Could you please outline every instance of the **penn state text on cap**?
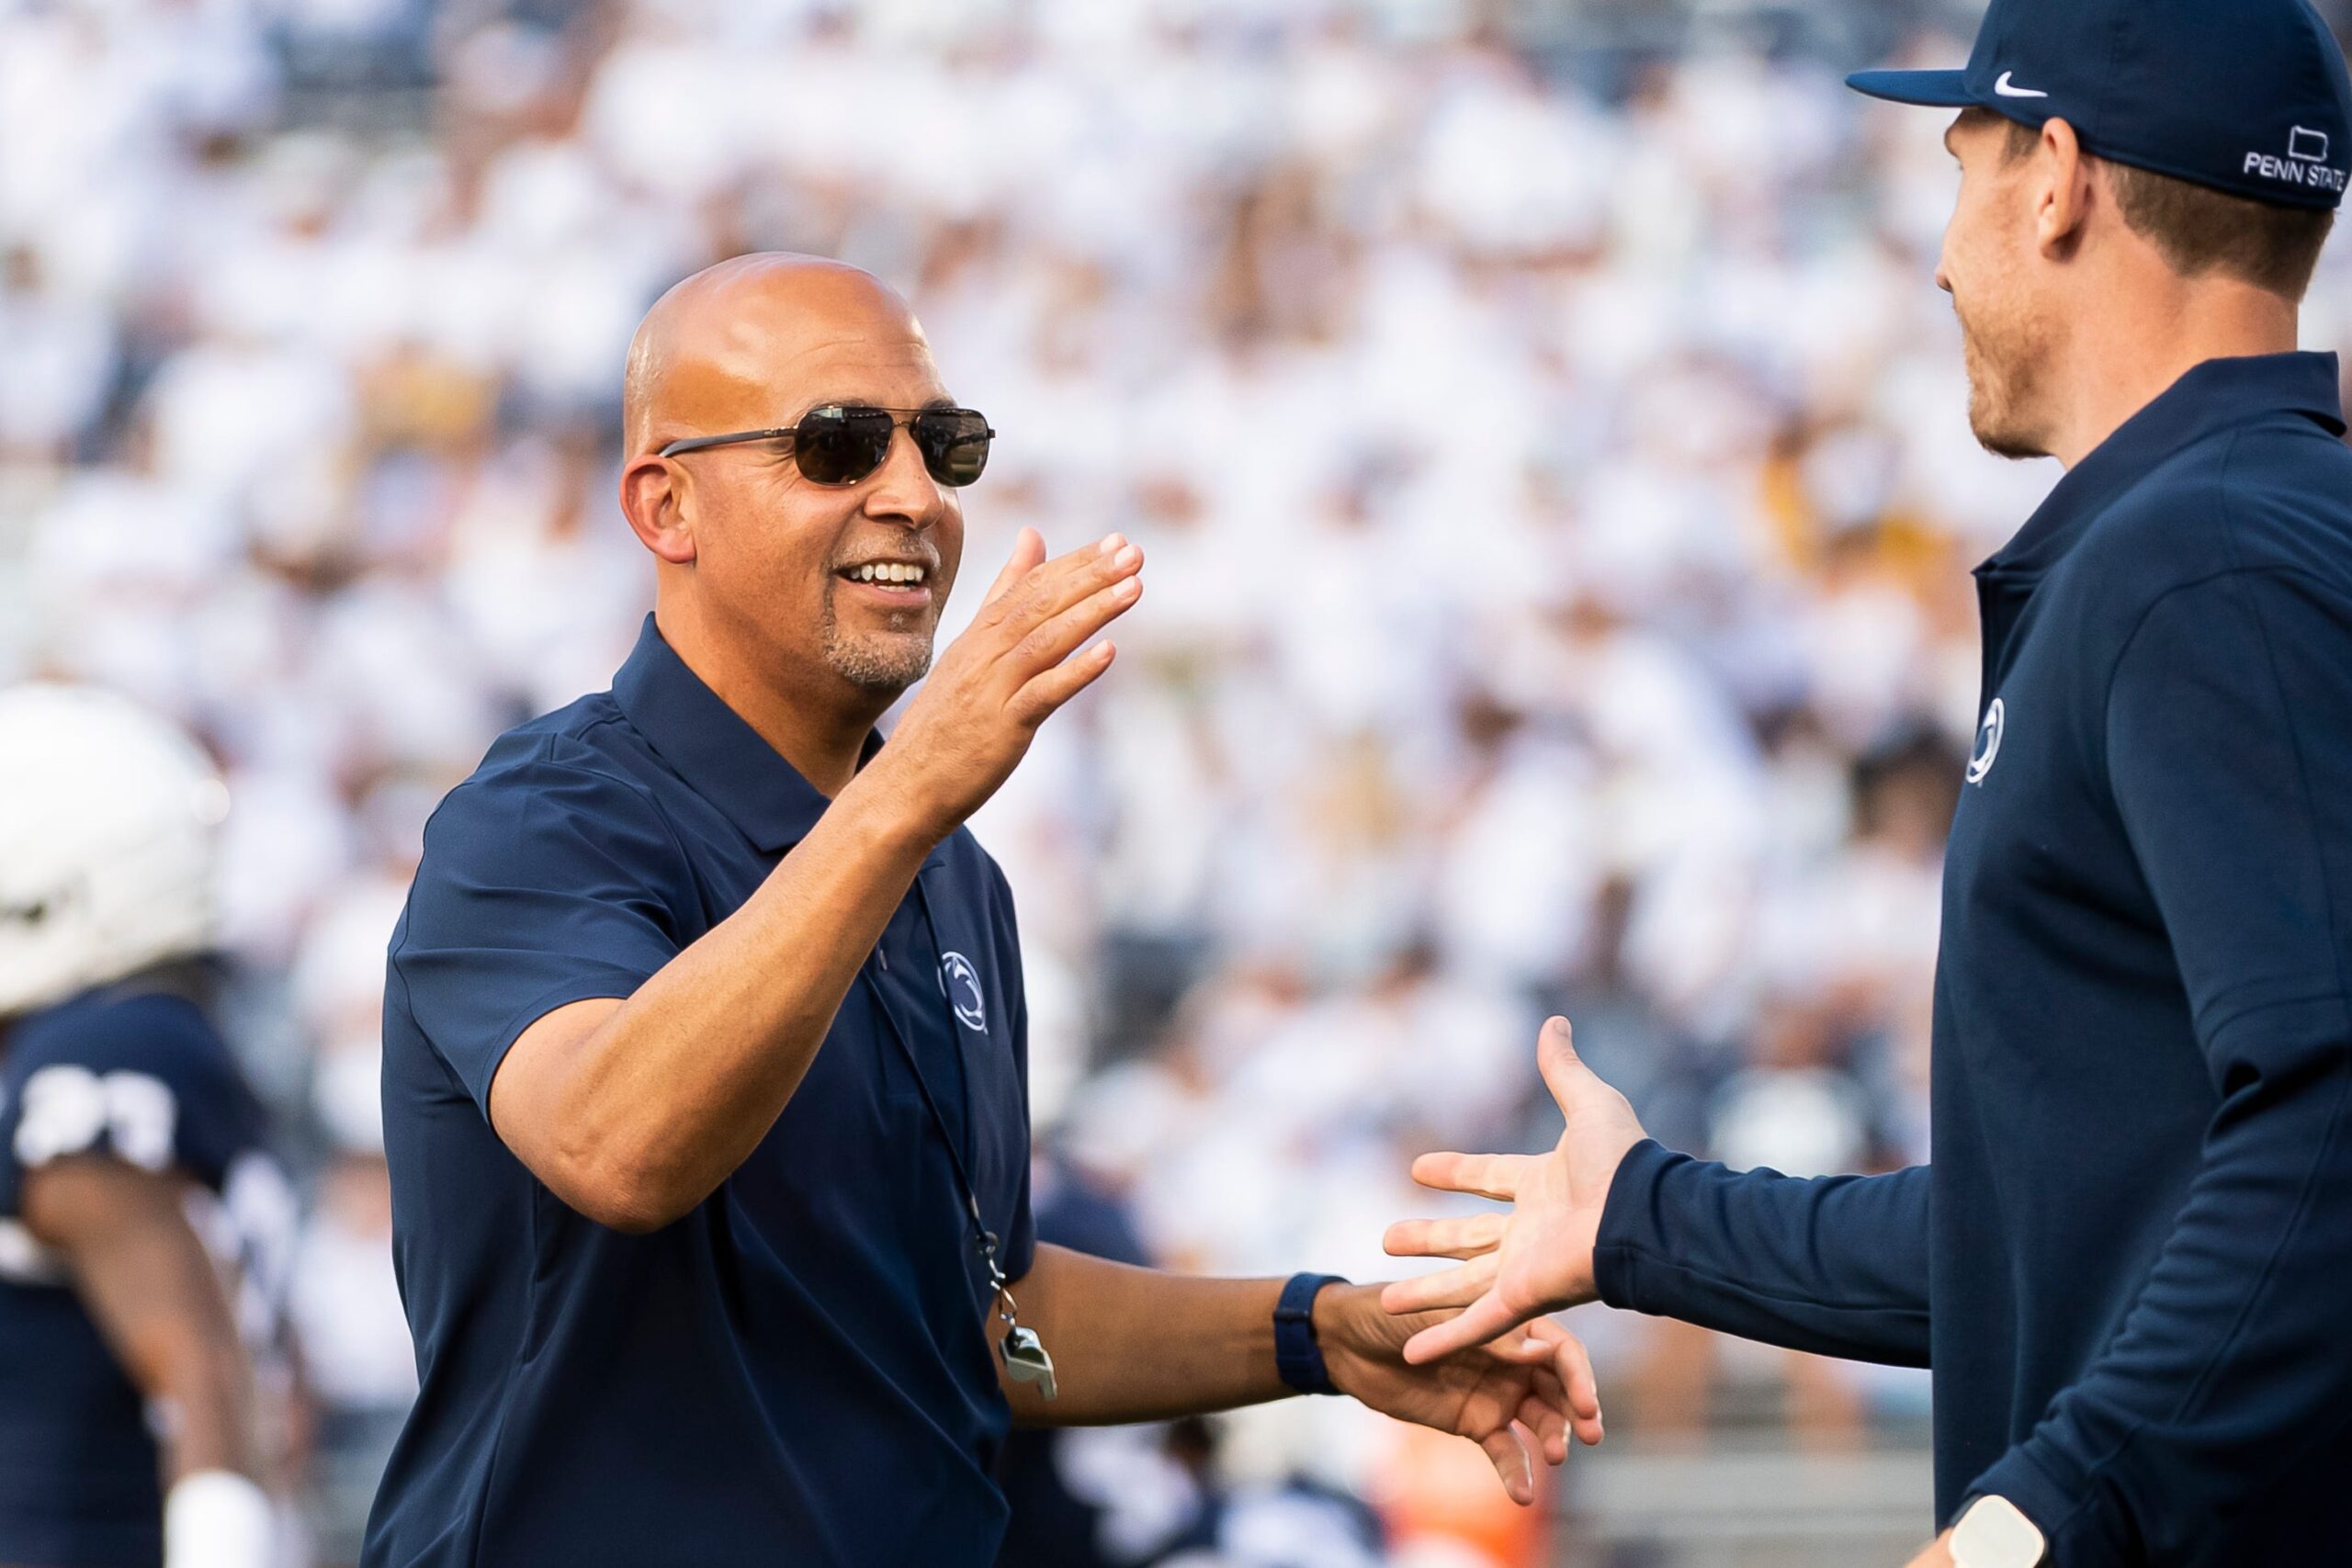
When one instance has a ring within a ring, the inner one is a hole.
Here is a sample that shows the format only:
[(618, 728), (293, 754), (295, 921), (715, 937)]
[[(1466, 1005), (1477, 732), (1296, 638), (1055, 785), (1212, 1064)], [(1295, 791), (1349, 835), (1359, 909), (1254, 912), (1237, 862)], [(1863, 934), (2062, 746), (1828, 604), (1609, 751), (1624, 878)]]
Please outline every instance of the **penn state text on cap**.
[(1993, 0), (1966, 67), (1956, 70), (1872, 70), (1849, 75), (1848, 85), (1865, 94), (1898, 102), (1948, 107), (1984, 107), (2030, 127), (2063, 118), (2094, 155), (2268, 204), (2312, 209), (2335, 209), (2344, 198), (2352, 161), (2352, 86), (2341, 49), (2306, 0)]

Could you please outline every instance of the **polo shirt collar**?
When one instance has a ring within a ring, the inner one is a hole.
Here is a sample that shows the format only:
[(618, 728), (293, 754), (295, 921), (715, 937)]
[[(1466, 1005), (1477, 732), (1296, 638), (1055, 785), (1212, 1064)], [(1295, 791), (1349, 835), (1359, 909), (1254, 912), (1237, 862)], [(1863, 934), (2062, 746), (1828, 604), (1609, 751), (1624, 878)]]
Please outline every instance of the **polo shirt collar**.
[[(714, 805), (761, 851), (780, 852), (806, 837), (831, 802), (694, 672), (665, 641), (652, 615), (647, 615), (636, 647), (614, 679), (612, 693), (623, 714), (664, 761), (694, 790)], [(860, 766), (876, 752), (883, 742), (878, 731), (868, 734)]]
[(2346, 431), (2336, 356), (2333, 354), (2292, 353), (2207, 360), (2192, 367), (2065, 474), (2033, 515), (2004, 547), (1977, 570), (1980, 576), (2035, 578), (2062, 560), (2090, 523), (2142, 478), (2163, 457), (2207, 435), (2283, 412), (2311, 416), (2340, 437)]

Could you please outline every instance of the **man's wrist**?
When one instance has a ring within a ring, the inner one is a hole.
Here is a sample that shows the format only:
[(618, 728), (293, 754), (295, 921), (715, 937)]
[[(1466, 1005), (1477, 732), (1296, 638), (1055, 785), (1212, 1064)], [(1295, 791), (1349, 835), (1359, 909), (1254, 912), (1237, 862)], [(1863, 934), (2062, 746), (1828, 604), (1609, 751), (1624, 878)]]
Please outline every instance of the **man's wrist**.
[(1611, 1306), (1670, 1315), (1651, 1305), (1643, 1290), (1637, 1267), (1645, 1228), (1652, 1226), (1659, 1183), (1669, 1171), (1690, 1163), (1690, 1158), (1645, 1136), (1620, 1156), (1596, 1222), (1584, 1280), (1576, 1282), (1589, 1293), (1584, 1297)]
[(1277, 1371), (1285, 1386), (1295, 1393), (1323, 1394), (1340, 1393), (1332, 1380), (1324, 1350), (1336, 1305), (1342, 1296), (1329, 1287), (1350, 1285), (1340, 1277), (1301, 1273), (1285, 1281), (1273, 1314)]
[(858, 772), (835, 801), (831, 810), (848, 815), (870, 840), (887, 852), (924, 856), (952, 831), (955, 825), (940, 826), (932, 814), (922, 810), (915, 791), (908, 787), (898, 768), (892, 766), (888, 746)]

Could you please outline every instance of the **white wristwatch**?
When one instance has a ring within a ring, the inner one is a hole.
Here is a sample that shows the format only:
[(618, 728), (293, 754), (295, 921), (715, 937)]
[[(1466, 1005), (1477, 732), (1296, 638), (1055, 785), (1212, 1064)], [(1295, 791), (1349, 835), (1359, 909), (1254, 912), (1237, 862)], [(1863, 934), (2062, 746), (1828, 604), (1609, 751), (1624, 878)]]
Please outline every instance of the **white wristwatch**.
[(1970, 1503), (1954, 1528), (1950, 1551), (1956, 1568), (2039, 1568), (2048, 1549), (2042, 1533), (2011, 1501), (1995, 1495), (1985, 1495)]

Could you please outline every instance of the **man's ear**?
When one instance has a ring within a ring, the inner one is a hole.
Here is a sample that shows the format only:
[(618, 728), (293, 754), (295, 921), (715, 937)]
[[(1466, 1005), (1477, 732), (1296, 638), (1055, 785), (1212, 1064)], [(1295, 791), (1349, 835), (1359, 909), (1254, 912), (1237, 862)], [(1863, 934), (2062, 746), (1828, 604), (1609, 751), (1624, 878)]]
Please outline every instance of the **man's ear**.
[(668, 460), (647, 454), (628, 464), (619, 479), (619, 500), (624, 513), (639, 540), (661, 560), (674, 565), (691, 564), (697, 556), (692, 528), (686, 517), (684, 472)]
[(2044, 254), (2062, 260), (2079, 242), (2093, 200), (2092, 172), (2075, 132), (2067, 121), (2053, 117), (2042, 125), (2030, 188), (2034, 191), (2037, 243)]

